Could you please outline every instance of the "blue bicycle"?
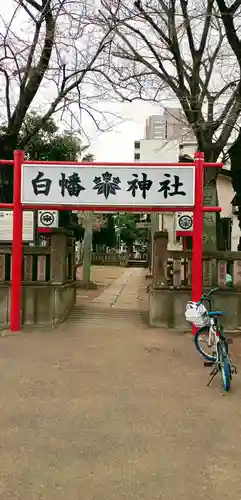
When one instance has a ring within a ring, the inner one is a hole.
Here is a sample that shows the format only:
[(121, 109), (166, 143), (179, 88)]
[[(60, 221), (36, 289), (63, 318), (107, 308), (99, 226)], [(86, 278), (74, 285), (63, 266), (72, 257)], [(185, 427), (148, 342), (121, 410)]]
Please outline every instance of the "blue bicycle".
[[(223, 387), (225, 391), (229, 391), (233, 373), (237, 373), (236, 367), (231, 361), (229, 353), (228, 344), (233, 342), (226, 339), (222, 325), (219, 323), (219, 319), (224, 313), (220, 311), (212, 311), (212, 295), (218, 288), (214, 288), (207, 294), (203, 294), (199, 302), (189, 302), (186, 307), (186, 311), (185, 315), (188, 322), (193, 324), (198, 328), (194, 337), (194, 342), (197, 350), (206, 359), (205, 366), (213, 366), (213, 369), (210, 375), (210, 379), (207, 385), (209, 386), (214, 377), (220, 372)], [(208, 310), (203, 304), (208, 301)]]

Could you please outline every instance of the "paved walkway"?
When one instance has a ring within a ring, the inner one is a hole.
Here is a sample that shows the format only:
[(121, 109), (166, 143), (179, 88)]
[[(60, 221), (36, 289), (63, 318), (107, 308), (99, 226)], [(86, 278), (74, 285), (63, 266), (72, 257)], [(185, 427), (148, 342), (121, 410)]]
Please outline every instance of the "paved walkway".
[(83, 306), (81, 298), (77, 299), (77, 303), (66, 323), (74, 324), (78, 324), (83, 321), (89, 325), (101, 322), (100, 323), (103, 328), (103, 323), (117, 322), (126, 322), (127, 320), (132, 324), (135, 320), (139, 322), (143, 320), (147, 321), (148, 317), (147, 310), (142, 310), (139, 297), (140, 286), (142, 286), (145, 273), (145, 270), (138, 268), (129, 268), (124, 270), (122, 275), (118, 278), (105, 290), (97, 297)]
[(108, 288), (98, 297), (93, 300), (92, 303), (93, 305), (101, 308), (105, 307), (109, 307), (115, 309), (139, 310), (138, 297), (138, 293), (140, 285), (140, 280), (143, 274), (143, 269), (139, 268), (130, 268), (125, 270), (121, 276)]
[[(0, 498), (6, 500), (192, 500), (231, 500), (241, 498), (240, 470), (240, 447), (238, 437), (241, 433), (241, 375), (235, 377), (232, 394), (223, 395), (218, 378), (209, 389), (205, 387), (208, 372), (195, 352), (190, 336), (175, 335), (158, 329), (151, 329), (136, 316), (136, 321), (131, 320), (130, 300), (133, 307), (138, 282), (141, 278), (139, 270), (129, 269), (112, 289), (117, 300), (104, 292), (101, 299), (105, 304), (103, 320), (99, 320), (101, 313), (98, 301), (89, 306), (89, 311), (96, 311), (95, 320), (91, 321), (89, 314), (80, 321), (61, 325), (56, 329), (0, 338), (0, 387), (1, 401), (0, 424)], [(240, 339), (232, 346), (237, 364), (241, 365), (241, 352)], [(123, 314), (123, 299), (129, 313)], [(122, 292), (118, 294), (117, 288), (123, 286)]]

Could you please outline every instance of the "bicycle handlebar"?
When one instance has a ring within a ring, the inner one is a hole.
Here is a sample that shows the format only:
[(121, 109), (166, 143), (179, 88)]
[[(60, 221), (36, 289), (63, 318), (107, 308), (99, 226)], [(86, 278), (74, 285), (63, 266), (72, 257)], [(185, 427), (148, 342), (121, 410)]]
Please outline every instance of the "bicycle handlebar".
[(208, 298), (210, 298), (212, 294), (218, 290), (218, 287), (214, 287), (216, 288), (212, 288), (208, 293), (209, 294), (203, 294), (201, 298), (202, 299), (203, 297)]
[(211, 295), (218, 290), (218, 287), (214, 287), (216, 288), (212, 288), (208, 293), (209, 294), (202, 294), (200, 301), (199, 300), (198, 304), (202, 304), (206, 299), (210, 304), (211, 302)]

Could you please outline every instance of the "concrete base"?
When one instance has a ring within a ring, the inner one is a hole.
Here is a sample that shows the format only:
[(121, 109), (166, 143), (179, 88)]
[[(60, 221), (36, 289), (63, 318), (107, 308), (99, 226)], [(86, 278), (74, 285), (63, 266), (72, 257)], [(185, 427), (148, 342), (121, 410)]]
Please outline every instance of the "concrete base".
[[(187, 330), (188, 324), (185, 319), (185, 310), (187, 302), (191, 299), (191, 291), (183, 289), (179, 290), (173, 290), (162, 288), (154, 288), (150, 287), (149, 292), (149, 324), (154, 327), (170, 328)], [(224, 311), (225, 314), (222, 318), (222, 323), (225, 328), (229, 330), (237, 330), (241, 329), (241, 292), (226, 289), (224, 290), (220, 290), (213, 295), (214, 302), (213, 309)]]
[(82, 282), (84, 281), (77, 280), (76, 283), (76, 288), (79, 289), (94, 290), (98, 289), (98, 285), (95, 283), (91, 281), (87, 282), (89, 283)]
[[(35, 285), (22, 285), (22, 292), (21, 315), (21, 321), (22, 325), (43, 325), (43, 326), (56, 324), (64, 320), (68, 315), (75, 303), (76, 299), (76, 293), (75, 282), (66, 284)], [(5, 327), (9, 324), (11, 301), (11, 285), (5, 285), (0, 286), (0, 327)]]

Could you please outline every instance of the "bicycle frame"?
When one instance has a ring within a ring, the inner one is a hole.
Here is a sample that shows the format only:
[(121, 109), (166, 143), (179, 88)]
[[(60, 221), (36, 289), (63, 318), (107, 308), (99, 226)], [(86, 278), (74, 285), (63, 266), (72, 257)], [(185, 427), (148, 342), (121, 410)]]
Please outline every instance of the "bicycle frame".
[(215, 348), (217, 359), (219, 358), (218, 348), (218, 344), (220, 340), (220, 334), (217, 330), (218, 326), (217, 318), (210, 318), (209, 336), (208, 339), (208, 347), (211, 348), (214, 344)]

